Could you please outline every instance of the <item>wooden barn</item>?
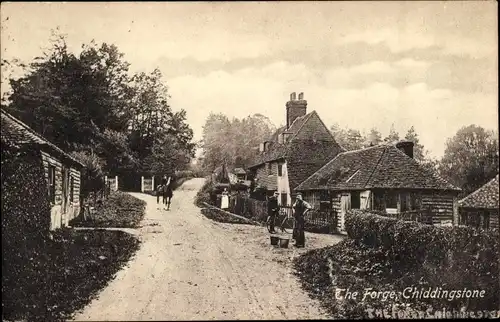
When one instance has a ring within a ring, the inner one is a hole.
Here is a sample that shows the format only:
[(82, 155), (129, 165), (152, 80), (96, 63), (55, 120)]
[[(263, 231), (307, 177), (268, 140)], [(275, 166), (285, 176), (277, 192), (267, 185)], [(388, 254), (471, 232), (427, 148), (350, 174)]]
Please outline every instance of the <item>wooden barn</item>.
[[(1, 131), (2, 147), (10, 146), (14, 146), (20, 151), (25, 151), (17, 162), (27, 164), (40, 164), (43, 169), (40, 173), (40, 177), (19, 178), (21, 186), (23, 184), (22, 180), (29, 180), (41, 185), (45, 185), (45, 189), (39, 190), (45, 194), (50, 206), (50, 222), (48, 229), (52, 230), (66, 226), (68, 226), (70, 220), (78, 216), (80, 209), (80, 188), (81, 172), (83, 165), (71, 156), (53, 144), (48, 141), (25, 124), (2, 109), (1, 114)], [(18, 175), (6, 173), (5, 176), (14, 175)], [(29, 198), (25, 202), (30, 202)], [(36, 199), (33, 195), (31, 198)]]
[(433, 172), (421, 166), (413, 157), (413, 142), (403, 141), (396, 144), (385, 144), (354, 151), (342, 152), (298, 186), (296, 190), (302, 192), (305, 200), (321, 211), (334, 211), (338, 216), (337, 227), (341, 233), (344, 229), (345, 214), (350, 209), (369, 209), (382, 211), (389, 215), (399, 217), (403, 214), (419, 216), (426, 215), (424, 221), (430, 224), (458, 225), (458, 202), (457, 195), (460, 190), (438, 176)]
[(460, 219), (460, 224), (485, 229), (498, 229), (500, 216), (499, 205), (499, 175), (498, 175), (480, 188), (459, 201)]

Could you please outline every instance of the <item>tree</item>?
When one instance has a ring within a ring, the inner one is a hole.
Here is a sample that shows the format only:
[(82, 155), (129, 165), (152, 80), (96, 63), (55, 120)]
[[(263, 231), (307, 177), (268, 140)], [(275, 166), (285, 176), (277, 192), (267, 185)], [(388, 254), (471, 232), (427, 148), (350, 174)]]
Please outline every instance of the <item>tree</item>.
[(405, 140), (413, 142), (414, 146), (413, 147), (413, 153), (414, 159), (420, 162), (424, 162), (427, 154), (429, 154), (424, 149), (424, 147), (421, 143), (420, 145), (418, 135), (416, 132), (413, 126), (410, 127), (412, 128), (410, 128), (405, 136)]
[(394, 124), (392, 124), (389, 132), (388, 136), (384, 138), (384, 142), (391, 143), (389, 142), (399, 141), (400, 139), (399, 134), (395, 129)]
[(359, 130), (347, 128), (342, 128), (336, 123), (331, 126), (330, 130), (336, 141), (343, 148), (348, 151), (360, 149), (364, 147), (364, 142), (367, 140), (361, 134)]
[(464, 195), (472, 192), (480, 187), (498, 174), (499, 168), (499, 159), (498, 132), (488, 131), (481, 127), (476, 125), (469, 125), (458, 130), (454, 137), (447, 140), (445, 152), (439, 166), (439, 170), (442, 175), (456, 185), (462, 188)]
[[(75, 151), (91, 154), (95, 153), (103, 162), (103, 171), (118, 172), (132, 170), (150, 171), (155, 166), (148, 166), (145, 160), (159, 159), (163, 158), (168, 159), (169, 167), (182, 168), (187, 166), (194, 155), (193, 132), (186, 122), (186, 113), (183, 109), (175, 113), (168, 104), (169, 96), (167, 87), (163, 81), (161, 72), (157, 69), (150, 73), (141, 73), (129, 77), (128, 70), (129, 66), (116, 46), (105, 44), (98, 45), (93, 41), (87, 45), (82, 45), (82, 51), (78, 56), (69, 52), (64, 36), (55, 34), (48, 51), (41, 57), (36, 58), (29, 66), (29, 71), (24, 77), (10, 80), (12, 91), (7, 109), (50, 141), (68, 152)], [(159, 147), (163, 144), (176, 152), (175, 153)], [(164, 155), (158, 155), (159, 151), (163, 151)]]
[(276, 130), (274, 126), (267, 117), (260, 114), (256, 114), (242, 119), (234, 118), (231, 121), (226, 115), (211, 113), (208, 117), (203, 128), (203, 136), (201, 144), (203, 151), (203, 169), (209, 172), (224, 164), (231, 168), (236, 166), (243, 167), (248, 166), (255, 156), (255, 147), (271, 136), (272, 132)]
[(382, 136), (381, 134), (376, 128), (372, 128), (367, 136), (365, 144), (365, 147), (379, 145), (381, 142), (382, 144)]

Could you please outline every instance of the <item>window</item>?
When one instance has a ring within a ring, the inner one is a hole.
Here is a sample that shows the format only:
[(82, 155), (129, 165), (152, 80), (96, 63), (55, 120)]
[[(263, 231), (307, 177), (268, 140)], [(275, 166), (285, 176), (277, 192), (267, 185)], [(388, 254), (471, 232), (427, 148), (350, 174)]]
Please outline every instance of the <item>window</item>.
[(287, 195), (286, 193), (282, 193), (280, 194), (281, 198), (281, 203), (279, 203), (283, 206), (287, 205)]
[(391, 192), (387, 191), (385, 195), (385, 198), (386, 208), (397, 208), (398, 200), (398, 193), (394, 192)]
[(69, 199), (72, 204), (74, 201), (74, 179), (71, 175), (70, 177), (69, 183), (70, 187), (70, 194)]
[(358, 191), (353, 191), (350, 193), (351, 199), (351, 209), (360, 209), (360, 192)]
[(409, 211), (411, 206), (409, 202), (409, 194), (407, 193), (402, 193), (400, 194), (401, 206), (401, 212)]
[(490, 227), (490, 213), (486, 211), (485, 211), (483, 215), (483, 219), (482, 228), (485, 229), (489, 229)]
[(51, 203), (55, 203), (55, 166), (51, 165), (49, 165), (48, 170), (48, 178), (49, 200)]
[(278, 164), (278, 176), (281, 176), (279, 177), (283, 176), (283, 164)]
[(267, 165), (267, 171), (268, 175), (272, 175), (272, 165), (273, 164), (269, 163)]

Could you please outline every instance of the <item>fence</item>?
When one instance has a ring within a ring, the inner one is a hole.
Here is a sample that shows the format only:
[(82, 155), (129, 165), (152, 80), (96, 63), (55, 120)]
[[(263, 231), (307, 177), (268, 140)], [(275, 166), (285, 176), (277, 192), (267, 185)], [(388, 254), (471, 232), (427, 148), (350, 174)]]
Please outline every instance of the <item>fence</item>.
[[(260, 222), (265, 222), (267, 215), (267, 202), (250, 198), (246, 196), (237, 195), (231, 197), (230, 200), (229, 211), (238, 215)], [(321, 211), (318, 209), (314, 209), (306, 213), (305, 217), (306, 229), (315, 231), (336, 232), (338, 216), (336, 212), (332, 210), (328, 211)], [(283, 214), (292, 215), (292, 206), (280, 206), (280, 213)]]

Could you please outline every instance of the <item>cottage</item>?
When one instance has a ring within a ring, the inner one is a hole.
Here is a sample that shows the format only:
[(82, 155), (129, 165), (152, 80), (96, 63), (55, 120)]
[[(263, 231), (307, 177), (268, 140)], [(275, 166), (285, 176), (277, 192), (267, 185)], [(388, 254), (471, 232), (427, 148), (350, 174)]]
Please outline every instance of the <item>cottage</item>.
[(432, 224), (458, 224), (458, 204), (457, 195), (460, 190), (444, 180), (431, 171), (423, 167), (413, 159), (413, 142), (403, 141), (396, 144), (385, 144), (354, 151), (342, 152), (298, 186), (296, 190), (304, 193), (304, 198), (310, 202), (314, 207), (323, 210), (331, 209), (338, 214), (337, 226), (340, 231), (344, 231), (345, 213), (350, 209), (369, 209), (382, 211), (397, 216), (403, 213), (426, 213), (432, 215), (427, 217), (432, 220)]
[(82, 164), (53, 144), (48, 141), (25, 124), (2, 109), (1, 114), (1, 135), (2, 145), (9, 146), (15, 146), (25, 151), (29, 151), (20, 162), (31, 162), (31, 158), (36, 159), (43, 164), (44, 178), (31, 178), (36, 182), (46, 185), (46, 196), (50, 202), (51, 212), (50, 227), (46, 227), (52, 230), (68, 225), (70, 220), (78, 216), (80, 209), (80, 185)]
[(499, 229), (499, 218), (500, 214), (499, 207), (499, 175), (498, 175), (480, 188), (459, 201), (460, 220), (460, 224), (486, 229)]
[(303, 93), (298, 94), (298, 100), (295, 93), (291, 93), (290, 100), (286, 104), (286, 125), (280, 128), (266, 141), (260, 145), (259, 152), (254, 161), (249, 167), (252, 177), (255, 181), (256, 186), (264, 189), (268, 192), (276, 190), (280, 193), (278, 200), (281, 205), (290, 205), (292, 201), (291, 196), (297, 186), (343, 150), (337, 143), (329, 130), (320, 118), (315, 110), (307, 114), (307, 102), (304, 98)]

